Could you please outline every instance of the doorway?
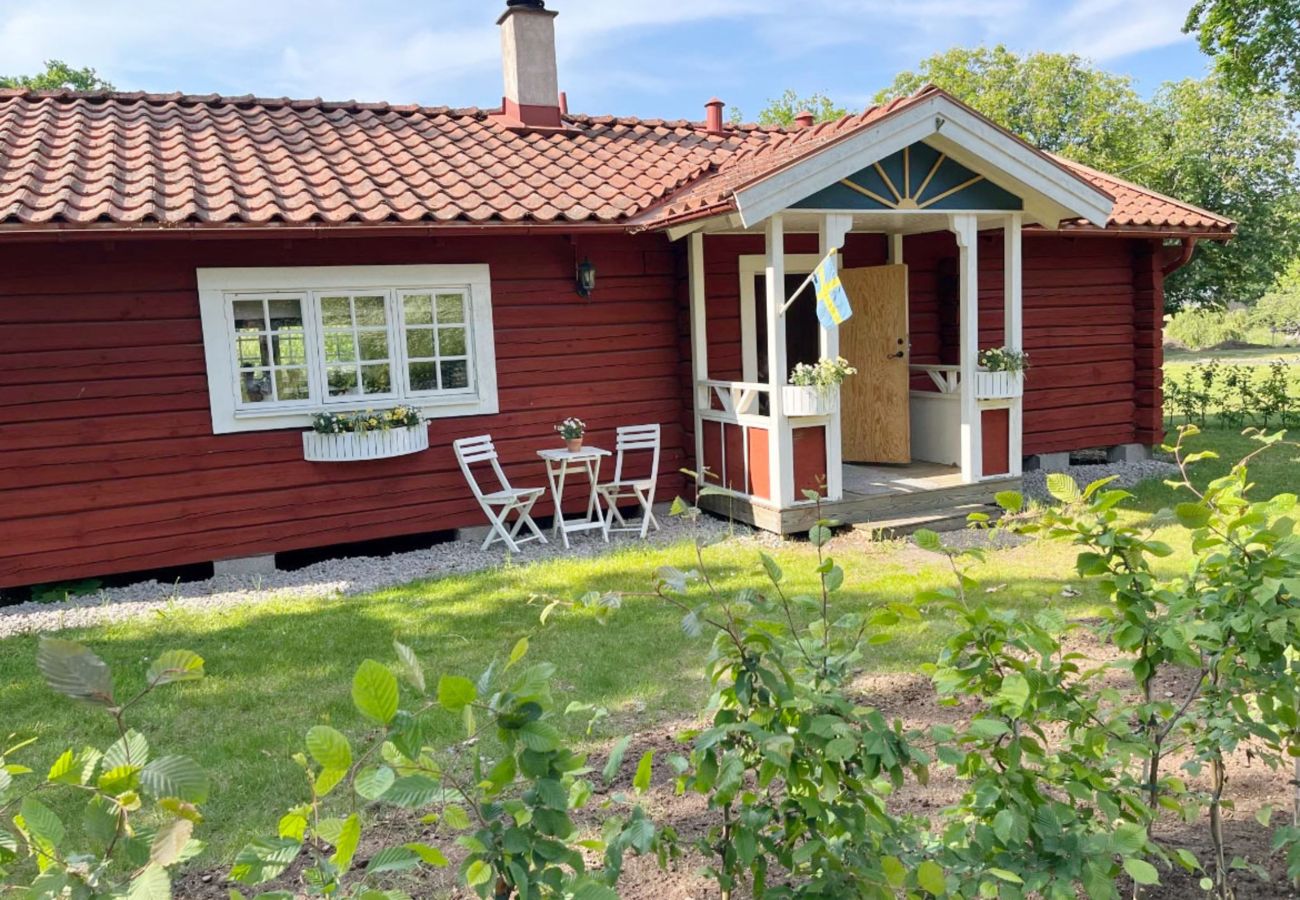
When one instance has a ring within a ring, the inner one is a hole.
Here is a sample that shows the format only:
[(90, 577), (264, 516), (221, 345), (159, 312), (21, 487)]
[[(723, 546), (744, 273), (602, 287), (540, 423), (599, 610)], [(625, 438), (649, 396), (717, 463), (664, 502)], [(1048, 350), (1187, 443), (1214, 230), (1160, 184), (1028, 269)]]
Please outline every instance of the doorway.
[(855, 314), (840, 326), (840, 352), (859, 373), (846, 380), (841, 390), (842, 455), (845, 462), (903, 464), (911, 463), (910, 430), (910, 342), (908, 328), (908, 295), (907, 266), (899, 264), (840, 270), (840, 278)]

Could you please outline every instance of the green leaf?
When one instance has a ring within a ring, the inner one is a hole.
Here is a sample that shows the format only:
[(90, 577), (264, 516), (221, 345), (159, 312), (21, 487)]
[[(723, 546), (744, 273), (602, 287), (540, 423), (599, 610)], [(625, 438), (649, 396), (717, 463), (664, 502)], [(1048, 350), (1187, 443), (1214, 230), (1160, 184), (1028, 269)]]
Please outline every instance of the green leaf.
[(126, 900), (171, 900), (172, 895), (170, 879), (166, 871), (159, 865), (152, 864), (143, 868), (131, 881), (126, 896)]
[(783, 572), (781, 568), (773, 558), (769, 554), (760, 551), (760, 557), (763, 566), (770, 580), (775, 584), (779, 584), (783, 578)]
[(1063, 503), (1071, 503), (1080, 499), (1081, 495), (1079, 488), (1075, 480), (1068, 474), (1059, 472), (1047, 473), (1046, 481), (1047, 490), (1053, 498)]
[(890, 886), (896, 888), (901, 887), (905, 882), (907, 874), (907, 867), (899, 858), (892, 856), (886, 856), (881, 859), (881, 867)]
[(533, 721), (525, 724), (519, 730), (520, 738), (528, 749), (537, 752), (548, 752), (558, 749), (561, 743), (560, 735), (557, 729), (546, 722), (538, 721)]
[(372, 856), (366, 865), (365, 869), (367, 876), (388, 872), (396, 872), (407, 871), (418, 866), (421, 860), (420, 856), (406, 846), (396, 846), (381, 849)]
[(347, 872), (351, 867), (352, 862), (359, 845), (361, 834), (361, 824), (358, 816), (354, 813), (345, 820), (339, 834), (334, 842), (335, 851), (331, 858), (331, 862), (342, 872)]
[(450, 711), (455, 712), (462, 710), (474, 702), (477, 698), (477, 692), (473, 683), (467, 678), (456, 676), (442, 676), (438, 681), (437, 695), (439, 704), (444, 708)]
[(606, 784), (612, 783), (622, 765), (625, 754), (632, 740), (632, 735), (627, 735), (620, 739), (614, 746), (602, 772), (602, 778)]
[(612, 889), (595, 881), (588, 879), (577, 885), (572, 894), (573, 900), (619, 900), (619, 895)]
[(829, 543), (833, 536), (829, 526), (820, 522), (808, 531), (808, 541), (815, 547), (822, 547)]
[(1024, 884), (1023, 879), (1015, 873), (1005, 869), (997, 868), (989, 868), (987, 872), (1000, 880), (1010, 883), (1017, 884)]
[(194, 761), (185, 756), (174, 755), (159, 758), (147, 764), (140, 773), (140, 782), (145, 791), (156, 798), (175, 797), (190, 803), (203, 803), (209, 798), (210, 782), (207, 773)]
[(177, 682), (201, 680), (204, 676), (204, 659), (189, 650), (170, 650), (161, 654), (148, 668), (147, 679), (150, 684), (163, 685)]
[(57, 848), (64, 838), (66, 833), (65, 827), (56, 813), (33, 795), (29, 794), (21, 802), (21, 812), (27, 831), (39, 842), (51, 848)]
[(85, 702), (108, 706), (114, 703), (111, 673), (107, 665), (95, 654), (85, 647), (75, 642), (42, 636), (37, 651), (37, 668), (51, 689), (66, 696)]
[(925, 860), (917, 868), (917, 881), (921, 888), (936, 896), (943, 896), (946, 892), (946, 882), (943, 868), (937, 863), (931, 860)]
[(1017, 717), (1023, 713), (1030, 696), (1030, 686), (1024, 675), (1013, 672), (1004, 677), (998, 693), (998, 699), (1006, 705), (1008, 712)]
[(455, 805), (448, 805), (443, 812), (443, 819), (448, 826), (456, 830), (468, 830), (471, 826), (471, 821), (468, 814), (462, 807)]
[(1209, 508), (1199, 503), (1189, 502), (1177, 503), (1174, 509), (1175, 516), (1181, 525), (1189, 529), (1198, 529), (1204, 527), (1210, 522), (1211, 514)]
[(399, 641), (394, 640), (393, 644), (400, 663), (400, 671), (403, 678), (422, 695), (426, 692), (426, 683), (423, 668), (413, 650)]
[(914, 532), (912, 536), (914, 544), (919, 548), (929, 552), (940, 553), (943, 551), (942, 543), (937, 533), (929, 529), (922, 528)]
[(441, 868), (449, 865), (449, 861), (442, 851), (425, 843), (413, 842), (403, 845), (409, 850), (416, 854), (425, 864)]
[(470, 887), (475, 887), (487, 883), (492, 877), (492, 870), (489, 864), (481, 860), (475, 860), (467, 867), (465, 876), (467, 883)]
[(342, 770), (346, 771), (352, 764), (353, 756), (349, 741), (342, 733), (329, 726), (317, 725), (308, 730), (306, 737), (306, 744), (308, 751), (317, 763), (327, 769)]
[(142, 734), (130, 729), (126, 733), (111, 745), (104, 754), (102, 761), (102, 767), (105, 771), (129, 766), (140, 767), (145, 765), (149, 759), (149, 746), (146, 738)]
[(165, 869), (179, 860), (192, 835), (194, 822), (182, 818), (169, 821), (160, 827), (156, 833), (150, 847), (150, 862)]
[(354, 788), (357, 794), (367, 800), (374, 801), (383, 797), (396, 781), (396, 777), (393, 769), (387, 766), (366, 767), (358, 773), (354, 781)]
[(415, 809), (431, 805), (441, 794), (441, 789), (438, 783), (427, 776), (418, 774), (399, 777), (383, 796), (385, 802), (404, 808)]
[(238, 883), (254, 886), (276, 878), (288, 868), (301, 852), (302, 844), (297, 840), (290, 838), (277, 838), (273, 839), (260, 839), (245, 846), (237, 855), (231, 870), (230, 878)]
[(1021, 493), (1014, 491), (1002, 491), (995, 494), (995, 501), (1000, 508), (1009, 513), (1019, 513), (1024, 507), (1024, 499)]
[(651, 782), (654, 750), (649, 750), (640, 758), (633, 780), (634, 790), (638, 793), (644, 793), (649, 789)]
[(1152, 885), (1160, 883), (1157, 869), (1151, 864), (1139, 858), (1131, 857), (1123, 859), (1123, 868), (1137, 885)]
[(352, 699), (357, 709), (368, 718), (382, 725), (388, 725), (396, 715), (398, 708), (398, 685), (396, 677), (384, 665), (367, 658), (358, 668), (353, 680), (352, 689)]
[(513, 647), (509, 657), (505, 668), (508, 669), (523, 659), (529, 648), (529, 641), (526, 636), (520, 638)]

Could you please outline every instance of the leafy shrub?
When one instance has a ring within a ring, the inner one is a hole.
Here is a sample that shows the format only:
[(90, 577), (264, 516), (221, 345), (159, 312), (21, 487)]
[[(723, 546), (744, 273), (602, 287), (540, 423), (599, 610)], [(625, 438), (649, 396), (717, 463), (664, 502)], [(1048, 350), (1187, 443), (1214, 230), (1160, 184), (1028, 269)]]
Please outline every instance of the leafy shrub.
[[(582, 839), (570, 815), (590, 803), (593, 792), (585, 757), (565, 747), (555, 722), (556, 712), (550, 688), (556, 669), (548, 663), (521, 666), (529, 641), (521, 638), (500, 671), (492, 664), (476, 682), (460, 676), (443, 675), (430, 692), (423, 667), (411, 649), (395, 641), (400, 672), (415, 700), (410, 708), (402, 708), (398, 679), (385, 665), (366, 659), (357, 670), (352, 687), (353, 705), (380, 730), (367, 746), (355, 753), (348, 737), (328, 725), (314, 726), (306, 735), (307, 754), (294, 757), (305, 770), (310, 799), (286, 811), (276, 837), (253, 842), (239, 854), (231, 871), (232, 880), (258, 886), (279, 876), (301, 856), (308, 858), (304, 879), (310, 894), (360, 898), (400, 897), (400, 892), (380, 888), (397, 873), (449, 864), (443, 849), (421, 841), (385, 847), (372, 854), (360, 872), (352, 873), (363, 832), (363, 805), (378, 803), (424, 813), (422, 821), (436, 826), (436, 835), (469, 851), (459, 871), (462, 882), (493, 900), (552, 898), (610, 900), (626, 851), (651, 852), (658, 847), (656, 829), (638, 806), (624, 819), (611, 818), (605, 823), (603, 840)], [(441, 752), (424, 741), (433, 714), (454, 715), (462, 721), (467, 741), (458, 748)], [(494, 726), (500, 749), (489, 755), (479, 739), (479, 719)], [(604, 869), (597, 873), (586, 872), (583, 849), (604, 853)], [(607, 783), (616, 776), (623, 757), (619, 753), (603, 771)], [(260, 900), (292, 900), (292, 892), (259, 893)], [(638, 785), (649, 784), (649, 758), (638, 772)], [(343, 789), (333, 805), (326, 802), (339, 787)]]
[(1203, 428), (1211, 424), (1213, 416), (1217, 416), (1220, 424), (1236, 428), (1249, 424), (1264, 427), (1275, 425), (1290, 427), (1300, 418), (1300, 368), (1276, 359), (1267, 366), (1236, 364), (1225, 365), (1216, 359), (1207, 363), (1187, 367), (1176, 377), (1167, 378), (1164, 385), (1165, 407), (1171, 425), (1178, 416)]
[[(1226, 791), (1225, 757), (1250, 739), (1253, 757), (1278, 767), (1285, 752), (1299, 753), (1296, 699), (1300, 694), (1300, 674), (1289, 650), (1300, 642), (1300, 537), (1295, 531), (1296, 496), (1287, 494), (1263, 501), (1249, 500), (1248, 463), (1260, 452), (1283, 443), (1283, 435), (1257, 435), (1262, 447), (1237, 463), (1229, 474), (1198, 488), (1189, 477), (1190, 466), (1216, 454), (1187, 452), (1186, 441), (1198, 433), (1187, 425), (1169, 450), (1178, 462), (1182, 476), (1172, 484), (1191, 495), (1155, 523), (1141, 528), (1116, 513), (1128, 492), (1104, 489), (1107, 479), (1081, 490), (1065, 475), (1051, 476), (1048, 487), (1063, 504), (1020, 528), (1080, 545), (1077, 568), (1081, 576), (1098, 579), (1113, 603), (1097, 634), (1128, 656), (1114, 667), (1130, 670), (1139, 695), (1126, 709), (1119, 697), (1110, 700), (1121, 716), (1110, 723), (1133, 722), (1124, 740), (1137, 743), (1140, 768), (1116, 780), (1115, 796), (1149, 828), (1159, 807), (1171, 808), (1191, 820), (1207, 809), (1213, 860), (1208, 870), (1187, 849), (1176, 849), (1167, 857), (1190, 871), (1202, 871), (1201, 887), (1223, 900), (1233, 897), (1233, 871), (1252, 867), (1264, 878), (1267, 871), (1228, 854), (1223, 831), (1223, 810), (1231, 803)], [(1189, 572), (1173, 579), (1158, 578), (1151, 562), (1172, 552), (1146, 530), (1174, 520), (1188, 532), (1195, 558)], [(1185, 776), (1209, 769), (1212, 789), (1199, 794), (1189, 791), (1182, 776), (1166, 772), (1163, 765), (1178, 754), (1187, 760), (1179, 766)], [(1163, 696), (1154, 689), (1159, 677), (1174, 667), (1193, 677), (1178, 696)], [(1300, 832), (1295, 827), (1278, 830), (1278, 846), (1295, 845)], [(1155, 871), (1126, 864), (1127, 871), (1140, 884)], [(1289, 876), (1300, 876), (1300, 849), (1291, 850)], [(1019, 508), (1018, 498), (1007, 497), (1007, 506)]]
[[(170, 868), (195, 856), (203, 845), (191, 836), (209, 791), (209, 778), (194, 761), (179, 755), (154, 756), (147, 737), (127, 726), (127, 712), (156, 689), (169, 684), (202, 679), (204, 660), (186, 650), (162, 652), (148, 667), (145, 687), (127, 700), (117, 699), (109, 667), (89, 649), (69, 641), (43, 637), (39, 645), (36, 665), (51, 689), (104, 712), (116, 723), (119, 738), (106, 748), (65, 748), (42, 777), (23, 761), (35, 740), (17, 740), (11, 736), (0, 760), (0, 815), (11, 819), (17, 834), (0, 825), (0, 892), (35, 899), (128, 897), (132, 900), (165, 900), (171, 896)], [(83, 802), (79, 826), (72, 829), (47, 798), (61, 794)]]
[(1229, 341), (1243, 341), (1250, 325), (1249, 316), (1246, 310), (1186, 309), (1168, 318), (1165, 324), (1164, 332), (1166, 337), (1190, 349), (1197, 350), (1207, 349)]
[[(889, 814), (884, 799), (910, 773), (923, 781), (928, 777), (929, 755), (912, 744), (899, 723), (890, 723), (875, 709), (862, 707), (848, 695), (848, 681), (861, 667), (863, 647), (889, 640), (882, 629), (918, 616), (911, 604), (889, 604), (864, 615), (835, 613), (833, 601), (844, 583), (844, 570), (822, 552), (831, 535), (830, 522), (822, 521), (808, 535), (818, 550), (818, 595), (789, 595), (782, 569), (768, 554), (760, 557), (770, 587), (727, 595), (717, 588), (703, 557), (704, 540), (697, 541), (697, 569), (687, 572), (665, 567), (657, 574), (657, 595), (683, 612), (682, 628), (688, 636), (712, 635), (707, 671), (714, 690), (707, 707), (713, 711), (709, 727), (680, 736), (690, 744), (689, 755), (674, 755), (668, 762), (678, 774), (677, 789), (704, 794), (713, 821), (698, 847), (712, 862), (708, 870), (725, 897), (747, 884), (755, 897), (891, 897), (904, 889), (942, 889), (943, 871), (918, 857), (920, 825)], [(700, 512), (677, 500), (674, 513), (695, 519)]]

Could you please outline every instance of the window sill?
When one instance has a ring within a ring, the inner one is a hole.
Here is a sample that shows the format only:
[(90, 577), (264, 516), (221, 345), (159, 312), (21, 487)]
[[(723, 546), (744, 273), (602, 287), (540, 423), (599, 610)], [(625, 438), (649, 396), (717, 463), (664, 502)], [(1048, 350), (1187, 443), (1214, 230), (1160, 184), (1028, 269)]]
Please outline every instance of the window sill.
[[(296, 410), (240, 411), (227, 421), (215, 423), (214, 431), (218, 434), (311, 428), (314, 415), (323, 412), (336, 412), (345, 407), (335, 405), (330, 407), (316, 407)], [(498, 406), (495, 396), (485, 399), (470, 396), (441, 401), (436, 403), (418, 399), (373, 401), (372, 405), (374, 409), (388, 408), (401, 405), (415, 407), (425, 419), (433, 419), (497, 414)], [(345, 408), (350, 409), (364, 409), (368, 407), (359, 402)]]

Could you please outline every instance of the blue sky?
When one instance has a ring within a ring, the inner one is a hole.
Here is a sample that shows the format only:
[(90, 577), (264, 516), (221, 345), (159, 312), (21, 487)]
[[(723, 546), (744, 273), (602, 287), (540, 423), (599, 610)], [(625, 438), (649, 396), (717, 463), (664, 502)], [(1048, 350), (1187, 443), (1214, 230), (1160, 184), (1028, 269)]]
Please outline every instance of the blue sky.
[[(649, 116), (702, 118), (702, 103), (715, 94), (753, 117), (768, 99), (790, 86), (804, 93), (824, 91), (849, 108), (865, 106), (878, 88), (931, 52), (954, 46), (1002, 42), (1017, 50), (1071, 51), (1088, 57), (1109, 70), (1133, 75), (1146, 95), (1163, 81), (1203, 75), (1207, 63), (1180, 28), (1190, 0), (549, 0), (558, 12), (560, 81), (574, 111)], [(0, 74), (32, 73), (46, 57), (94, 67), (121, 89), (374, 100), (489, 107), (500, 102), (501, 84), (496, 18), (503, 0), (100, 0), (0, 0)]]

